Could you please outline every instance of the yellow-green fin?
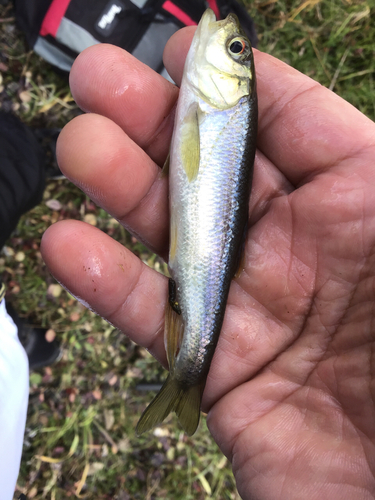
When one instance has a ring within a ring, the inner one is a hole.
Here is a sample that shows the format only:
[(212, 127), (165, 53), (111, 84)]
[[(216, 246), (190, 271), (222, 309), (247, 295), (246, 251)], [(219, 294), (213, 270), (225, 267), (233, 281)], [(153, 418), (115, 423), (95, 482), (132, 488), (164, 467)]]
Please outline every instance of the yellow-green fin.
[(181, 385), (174, 379), (172, 374), (170, 374), (157, 395), (143, 413), (137, 425), (136, 430), (137, 436), (145, 432), (162, 423), (171, 411), (175, 411), (179, 421), (185, 432), (190, 436), (195, 432), (199, 423), (201, 398), (202, 394), (202, 386), (185, 387)]
[(181, 156), (182, 164), (189, 181), (192, 182), (198, 175), (200, 159), (200, 140), (199, 129), (198, 108), (198, 104), (194, 103), (189, 109), (183, 120), (180, 131), (181, 137)]
[[(162, 423), (165, 418), (173, 411), (177, 414), (178, 419), (185, 432), (190, 436), (194, 433), (199, 423), (201, 400), (204, 384), (188, 387), (184, 384), (179, 383), (174, 376), (175, 361), (182, 342), (184, 330), (182, 315), (177, 313), (172, 307), (170, 303), (176, 300), (175, 291), (175, 283), (171, 278), (172, 284), (172, 296), (171, 293), (171, 286), (169, 292), (169, 299), (166, 304), (165, 319), (165, 340), (167, 356), (170, 370), (168, 377), (157, 395), (143, 413), (137, 425), (136, 430), (137, 436)], [(176, 303), (173, 307), (177, 308)]]
[(169, 365), (169, 370), (173, 372), (176, 357), (179, 351), (182, 342), (184, 330), (184, 326), (182, 316), (173, 310), (168, 300), (166, 304), (165, 312), (165, 316), (164, 339), (167, 357)]

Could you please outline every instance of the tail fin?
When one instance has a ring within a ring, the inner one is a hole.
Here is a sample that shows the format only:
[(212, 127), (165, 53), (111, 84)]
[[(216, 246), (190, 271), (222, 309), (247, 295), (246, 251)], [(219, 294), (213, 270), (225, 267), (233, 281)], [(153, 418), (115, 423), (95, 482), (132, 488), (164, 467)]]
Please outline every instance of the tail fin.
[(137, 436), (151, 429), (162, 422), (168, 416), (171, 411), (175, 411), (179, 421), (184, 430), (189, 436), (194, 434), (198, 426), (200, 415), (200, 409), (202, 390), (200, 385), (189, 387), (182, 387), (170, 373), (159, 392), (143, 413), (137, 425), (136, 430)]

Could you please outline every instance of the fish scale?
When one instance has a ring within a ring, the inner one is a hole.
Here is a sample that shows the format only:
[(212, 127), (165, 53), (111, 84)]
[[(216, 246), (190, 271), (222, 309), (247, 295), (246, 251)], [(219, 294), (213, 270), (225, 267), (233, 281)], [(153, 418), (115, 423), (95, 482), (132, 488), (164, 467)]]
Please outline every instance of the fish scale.
[[(229, 287), (228, 272), (237, 262), (239, 222), (238, 211), (245, 211), (248, 203), (243, 193), (244, 189), (240, 182), (249, 182), (249, 172), (245, 172), (243, 151), (250, 123), (249, 107), (241, 100), (236, 107), (219, 113), (199, 102), (207, 112), (205, 117), (200, 124), (201, 161), (197, 178), (193, 183), (187, 181), (182, 162), (177, 160), (170, 174), (170, 195), (172, 207), (176, 198), (176, 211), (178, 223), (176, 256), (169, 264), (171, 274), (177, 284), (177, 295), (182, 315), (186, 320), (183, 342), (176, 361), (175, 375), (178, 380), (189, 380), (190, 385), (197, 382), (207, 370), (207, 359), (214, 347), (215, 339), (220, 332), (225, 308), (221, 308), (222, 296), (227, 293)], [(172, 141), (172, 148), (178, 150), (179, 135)], [(218, 314), (212, 315), (215, 308), (219, 308)]]
[(239, 265), (248, 219), (248, 205), (255, 152), (257, 128), (257, 104), (254, 63), (250, 44), (238, 23), (238, 19), (230, 14), (224, 21), (217, 21), (213, 12), (209, 8), (203, 15), (193, 39), (186, 61), (176, 113), (174, 129), (171, 145), (169, 175), (171, 225), (169, 261), (170, 278), (169, 295), (166, 301), (165, 341), (170, 373), (158, 394), (143, 413), (137, 426), (137, 434), (142, 433), (161, 423), (171, 411), (175, 412), (181, 425), (190, 436), (198, 426), (202, 396), (208, 373), (221, 330), (231, 281)]

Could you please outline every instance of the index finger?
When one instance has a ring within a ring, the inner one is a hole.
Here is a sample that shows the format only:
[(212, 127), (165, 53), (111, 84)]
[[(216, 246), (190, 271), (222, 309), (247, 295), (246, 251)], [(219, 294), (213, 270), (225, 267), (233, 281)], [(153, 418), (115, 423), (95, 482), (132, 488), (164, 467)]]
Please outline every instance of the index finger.
[(79, 55), (72, 68), (70, 76), (70, 85), (73, 96), (79, 106), (85, 111), (105, 116), (120, 126), (132, 140), (140, 146), (157, 164), (162, 165), (168, 152), (170, 138), (173, 126), (173, 111), (178, 95), (178, 88), (170, 82), (156, 73), (150, 68), (119, 47), (105, 44), (100, 44), (89, 48)]

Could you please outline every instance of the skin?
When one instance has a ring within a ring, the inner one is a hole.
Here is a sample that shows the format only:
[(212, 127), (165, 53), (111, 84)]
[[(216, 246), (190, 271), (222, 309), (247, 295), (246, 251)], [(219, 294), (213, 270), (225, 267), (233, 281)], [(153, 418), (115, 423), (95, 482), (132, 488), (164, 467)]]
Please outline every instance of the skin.
[[(331, 499), (375, 499), (375, 315), (375, 124), (329, 90), (270, 56), (254, 50), (259, 100), (259, 132), (248, 237), (245, 252), (245, 269), (232, 283), (223, 329), (211, 367), (203, 399), (209, 429), (223, 452), (231, 460), (240, 495), (245, 499)], [(117, 47), (102, 45), (90, 48), (80, 55), (71, 72), (71, 88), (78, 105), (91, 113), (76, 118), (63, 129), (58, 144), (58, 160), (64, 174), (160, 255), (167, 256), (168, 240), (167, 179), (158, 176), (169, 147), (177, 89)], [(167, 280), (147, 267), (127, 250), (94, 227), (78, 221), (64, 221), (50, 227), (43, 238), (42, 253), (52, 273), (71, 292), (166, 364), (162, 333)], [(178, 84), (194, 28), (187, 28), (174, 35), (165, 50), (165, 65)]]

